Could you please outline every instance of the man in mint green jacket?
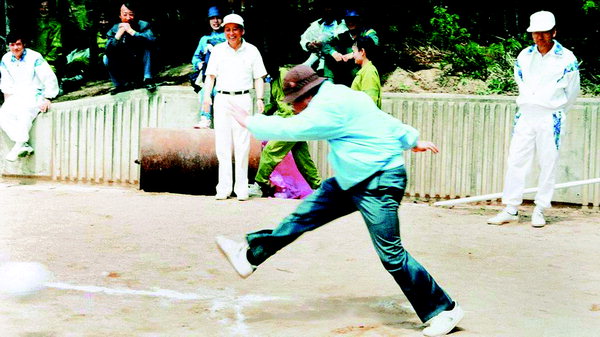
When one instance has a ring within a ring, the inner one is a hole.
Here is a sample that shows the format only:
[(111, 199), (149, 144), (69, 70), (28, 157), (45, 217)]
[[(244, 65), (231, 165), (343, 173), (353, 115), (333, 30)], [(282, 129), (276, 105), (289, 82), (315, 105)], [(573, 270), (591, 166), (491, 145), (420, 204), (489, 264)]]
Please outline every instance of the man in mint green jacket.
[(447, 334), (457, 325), (464, 315), (462, 309), (437, 283), (424, 267), (405, 250), (401, 241), (398, 210), (407, 182), (403, 152), (407, 150), (416, 152), (431, 151), (437, 154), (438, 148), (431, 142), (418, 140), (419, 132), (377, 108), (370, 97), (362, 92), (357, 92), (343, 85), (335, 85), (319, 76), (309, 66), (299, 65), (289, 71), (284, 80), (285, 102), (291, 102), (296, 115), (290, 118), (260, 115), (250, 116), (243, 109), (234, 106), (233, 117), (259, 139), (276, 139), (292, 141), (327, 140), (330, 146), (329, 160), (336, 175), (324, 181), (319, 189), (307, 197), (292, 214), (287, 217), (274, 229), (268, 229), (246, 234), (246, 242), (236, 242), (221, 236), (217, 237), (217, 245), (240, 276), (244, 278), (250, 276), (260, 264), (306, 232), (314, 230), (327, 223), (356, 211), (360, 212), (366, 224), (376, 251), (384, 267), (393, 277), (423, 322), (428, 322), (429, 326), (422, 331), (425, 336), (439, 336)]

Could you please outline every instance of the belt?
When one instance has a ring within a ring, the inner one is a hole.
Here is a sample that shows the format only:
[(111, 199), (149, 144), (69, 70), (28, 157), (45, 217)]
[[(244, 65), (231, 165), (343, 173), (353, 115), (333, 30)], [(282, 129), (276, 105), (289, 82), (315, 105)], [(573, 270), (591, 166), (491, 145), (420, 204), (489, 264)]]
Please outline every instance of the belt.
[(217, 92), (221, 94), (234, 95), (240, 95), (247, 94), (251, 91), (250, 90), (234, 91), (226, 91), (218, 90)]

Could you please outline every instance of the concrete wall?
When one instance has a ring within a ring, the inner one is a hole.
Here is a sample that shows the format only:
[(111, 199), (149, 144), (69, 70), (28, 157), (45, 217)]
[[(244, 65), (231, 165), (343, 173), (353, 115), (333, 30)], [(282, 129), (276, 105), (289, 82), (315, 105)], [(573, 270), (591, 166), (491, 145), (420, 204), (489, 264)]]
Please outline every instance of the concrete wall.
[[(139, 157), (139, 132), (143, 127), (190, 128), (196, 121), (199, 105), (196, 95), (190, 87), (162, 87), (150, 96), (146, 90), (138, 90), (113, 96), (108, 95), (54, 104), (51, 111), (38, 117), (32, 130), (31, 142), (36, 150), (35, 156), (12, 163), (1, 161), (0, 170), (5, 175), (45, 176), (56, 180), (132, 184), (139, 183), (139, 166), (133, 162)], [(386, 94), (384, 96), (383, 110), (420, 130), (423, 138), (434, 141), (443, 150), (439, 155), (407, 153), (407, 163), (410, 180), (407, 193), (423, 197), (454, 198), (501, 192), (515, 106), (514, 97), (431, 94)], [(575, 108), (568, 115), (562, 147), (557, 183), (600, 177), (600, 99), (579, 99)], [(598, 206), (600, 202), (600, 184), (556, 190), (555, 201)], [(328, 150), (326, 142), (311, 142), (311, 150), (324, 177), (333, 175), (325, 157)], [(0, 133), (0, 154), (3, 158), (11, 145), (4, 133)], [(528, 187), (537, 185), (531, 178)]]

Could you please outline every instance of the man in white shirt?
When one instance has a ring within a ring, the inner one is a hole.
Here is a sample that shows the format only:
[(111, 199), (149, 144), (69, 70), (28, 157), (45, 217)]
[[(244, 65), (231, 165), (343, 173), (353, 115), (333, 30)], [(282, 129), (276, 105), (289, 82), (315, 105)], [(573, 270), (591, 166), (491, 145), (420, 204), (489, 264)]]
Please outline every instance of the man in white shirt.
[[(249, 199), (248, 182), (248, 160), (250, 145), (250, 133), (235, 121), (230, 114), (234, 104), (250, 111), (253, 103), (250, 90), (253, 86), (256, 92), (258, 113), (262, 113), (264, 109), (263, 97), (264, 93), (264, 78), (267, 74), (260, 52), (255, 46), (243, 40), (244, 30), (244, 22), (242, 17), (236, 14), (230, 14), (225, 16), (222, 23), (227, 43), (220, 43), (213, 47), (205, 75), (203, 111), (210, 111), (210, 105), (213, 105), (216, 155), (219, 163), (215, 200), (226, 200), (234, 191), (238, 200), (242, 201)], [(232, 144), (235, 158), (235, 186), (233, 181), (232, 170)], [(214, 105), (210, 94), (216, 81), (216, 93), (214, 100)]]
[(49, 65), (39, 53), (25, 47), (25, 41), (19, 33), (10, 33), (7, 38), (8, 45), (10, 51), (3, 56), (0, 62), (0, 89), (4, 95), (5, 101), (0, 110), (0, 127), (15, 144), (5, 157), (6, 161), (13, 161), (33, 153), (33, 149), (28, 143), (30, 130), (34, 120), (40, 112), (45, 113), (50, 107), (50, 100), (58, 95), (59, 89), (57, 78)]
[(578, 62), (573, 53), (553, 39), (556, 35), (555, 18), (551, 12), (542, 11), (532, 14), (527, 31), (532, 33), (532, 37), (535, 44), (521, 51), (515, 64), (514, 75), (519, 88), (519, 95), (516, 101), (518, 108), (513, 124), (514, 128), (508, 156), (508, 168), (505, 176), (502, 202), (507, 206), (495, 217), (488, 219), (488, 224), (500, 225), (506, 223), (519, 221), (518, 206), (522, 203), (526, 177), (530, 169), (535, 153), (537, 154), (540, 171), (534, 209), (531, 222), (533, 227), (543, 227), (546, 223), (543, 213), (545, 209), (550, 207), (554, 189), (561, 137), (561, 132), (564, 127), (567, 112), (573, 105), (579, 92), (580, 82)]

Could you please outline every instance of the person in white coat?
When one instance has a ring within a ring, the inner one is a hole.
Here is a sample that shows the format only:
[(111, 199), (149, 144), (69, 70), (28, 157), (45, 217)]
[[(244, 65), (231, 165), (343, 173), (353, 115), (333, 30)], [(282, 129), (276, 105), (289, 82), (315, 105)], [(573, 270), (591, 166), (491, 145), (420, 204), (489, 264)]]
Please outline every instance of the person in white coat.
[(8, 46), (10, 51), (3, 56), (0, 62), (0, 89), (3, 93), (5, 101), (0, 110), (0, 127), (15, 144), (4, 158), (9, 161), (15, 161), (20, 157), (32, 154), (34, 150), (29, 143), (29, 133), (34, 120), (40, 112), (44, 113), (50, 108), (51, 100), (59, 94), (59, 87), (57, 77), (40, 53), (25, 47), (25, 41), (22, 36), (17, 33), (10, 33), (7, 38)]
[(537, 192), (534, 201), (536, 205), (532, 213), (531, 224), (535, 227), (543, 227), (546, 223), (543, 213), (545, 209), (551, 207), (562, 132), (564, 128), (567, 111), (573, 106), (578, 95), (580, 86), (579, 65), (573, 53), (554, 39), (556, 35), (555, 18), (551, 12), (541, 11), (531, 15), (528, 30), (531, 34), (535, 44), (521, 51), (517, 58), (514, 69), (514, 74), (519, 90), (519, 95), (516, 101), (518, 108), (514, 121), (514, 128), (507, 161), (508, 167), (505, 177), (502, 201), (506, 206), (499, 214), (487, 220), (488, 224), (500, 225), (506, 223), (519, 221), (518, 206), (522, 203), (526, 177), (529, 172), (534, 156), (537, 156), (540, 169)]

